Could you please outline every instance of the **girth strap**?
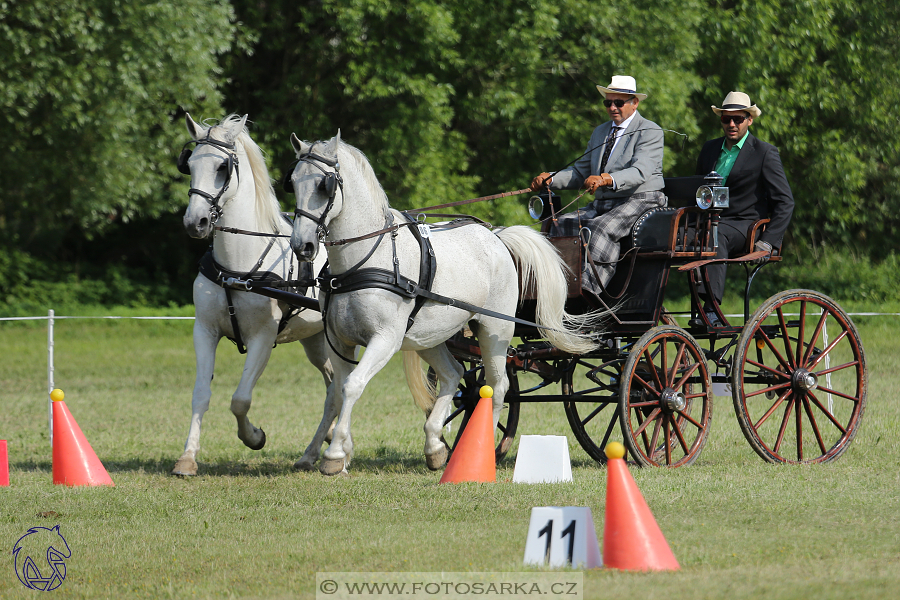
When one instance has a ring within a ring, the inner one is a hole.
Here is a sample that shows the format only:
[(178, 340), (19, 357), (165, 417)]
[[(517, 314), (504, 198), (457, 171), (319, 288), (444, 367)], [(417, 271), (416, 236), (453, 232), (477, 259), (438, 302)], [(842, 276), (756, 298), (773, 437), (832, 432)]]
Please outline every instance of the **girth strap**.
[[(246, 274), (227, 269), (216, 262), (211, 249), (202, 256), (199, 262), (199, 272), (208, 279), (224, 289), (230, 319), (234, 336), (233, 340), (240, 354), (246, 354), (246, 348), (243, 342), (232, 296), (232, 290), (252, 291), (254, 287), (262, 287), (291, 289), (303, 297), (307, 292), (309, 286), (314, 285), (312, 263), (300, 263), (301, 278), (296, 280), (285, 280), (279, 275), (270, 271), (258, 272), (264, 258), (274, 243), (273, 239), (253, 269)], [(286, 311), (279, 322), (278, 333), (282, 332), (290, 319), (300, 311), (293, 305), (290, 310)], [(262, 294), (271, 297), (271, 294)]]

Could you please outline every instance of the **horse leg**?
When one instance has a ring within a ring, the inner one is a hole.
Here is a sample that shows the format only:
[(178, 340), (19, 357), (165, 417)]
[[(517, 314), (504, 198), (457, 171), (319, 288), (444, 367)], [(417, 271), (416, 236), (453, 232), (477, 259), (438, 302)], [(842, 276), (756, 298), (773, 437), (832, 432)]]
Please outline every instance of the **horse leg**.
[(438, 470), (446, 464), (448, 456), (448, 446), (441, 435), (445, 420), (448, 415), (451, 401), (457, 390), (464, 371), (462, 367), (450, 352), (445, 343), (432, 348), (416, 353), (433, 368), (438, 379), (438, 396), (434, 406), (425, 422), (424, 429), (426, 437), (424, 451), (427, 467), (431, 470)]
[[(366, 351), (355, 368), (339, 357), (332, 354), (331, 358), (335, 373), (335, 387), (340, 384), (340, 389), (335, 389), (335, 393), (342, 401), (340, 415), (334, 430), (332, 442), (324, 453), (320, 471), (327, 475), (335, 475), (347, 470), (353, 447), (350, 430), (352, 408), (363, 392), (367, 384), (389, 361), (392, 356), (399, 350), (402, 340), (402, 333), (392, 340), (381, 336), (372, 339), (367, 346)], [(344, 356), (349, 356), (352, 349), (335, 341), (335, 349)]]
[(483, 322), (478, 329), (478, 337), (483, 359), (486, 383), (493, 389), (493, 422), (495, 432), (503, 407), (505, 395), (509, 388), (509, 382), (506, 369), (507, 350), (515, 328), (511, 323), (504, 322), (492, 327), (486, 326)]
[(253, 389), (264, 370), (271, 355), (275, 339), (274, 324), (271, 335), (265, 335), (266, 331), (258, 332), (246, 341), (247, 353), (241, 378), (239, 384), (232, 397), (231, 404), (231, 410), (237, 421), (238, 430), (236, 435), (246, 446), (253, 450), (260, 450), (265, 446), (266, 440), (265, 432), (251, 423), (247, 416), (251, 406)]
[(315, 335), (300, 341), (310, 362), (320, 370), (326, 385), (326, 397), (324, 405), (323, 417), (312, 440), (306, 449), (302, 457), (294, 463), (294, 468), (299, 470), (312, 471), (319, 458), (323, 441), (334, 426), (334, 422), (340, 409), (334, 401), (333, 370), (329, 359), (323, 331)]
[(172, 475), (193, 476), (197, 474), (198, 468), (196, 457), (200, 447), (199, 443), (202, 419), (208, 409), (211, 396), (211, 385), (214, 369), (216, 348), (221, 337), (219, 332), (201, 322), (199, 316), (195, 323), (193, 331), (193, 339), (196, 361), (196, 378), (192, 398), (192, 415), (190, 427), (183, 454), (176, 462), (172, 471)]

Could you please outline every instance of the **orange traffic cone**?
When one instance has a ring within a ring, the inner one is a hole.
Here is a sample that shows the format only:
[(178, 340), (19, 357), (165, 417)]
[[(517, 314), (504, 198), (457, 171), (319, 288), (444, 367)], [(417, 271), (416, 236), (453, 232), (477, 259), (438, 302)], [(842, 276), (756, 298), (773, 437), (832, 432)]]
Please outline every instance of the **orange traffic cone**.
[(7, 440), (0, 440), (0, 486), (10, 486), (9, 478), (8, 459)]
[(603, 566), (625, 570), (648, 571), (680, 571), (680, 567), (624, 461), (625, 449), (623, 445), (613, 441), (606, 448), (608, 474), (603, 545)]
[(466, 426), (453, 452), (439, 483), (482, 482), (496, 482), (496, 466), (494, 442), (492, 390), (490, 386), (484, 386), (479, 390), (481, 397)]
[(63, 401), (64, 397), (62, 390), (56, 389), (51, 392), (53, 403), (53, 483), (71, 486), (90, 486), (107, 485), (114, 486), (113, 482)]

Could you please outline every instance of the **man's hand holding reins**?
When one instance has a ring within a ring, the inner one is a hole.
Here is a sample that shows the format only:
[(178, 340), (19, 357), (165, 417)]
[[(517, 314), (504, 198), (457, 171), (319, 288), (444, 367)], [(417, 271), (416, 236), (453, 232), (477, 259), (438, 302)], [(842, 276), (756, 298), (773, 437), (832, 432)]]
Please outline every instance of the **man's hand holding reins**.
[(530, 189), (535, 192), (542, 191), (546, 188), (548, 188), (552, 181), (550, 173), (544, 172), (534, 178), (531, 183)]
[(613, 185), (613, 179), (611, 175), (607, 173), (603, 173), (599, 175), (592, 175), (585, 179), (582, 187), (588, 190), (589, 193), (594, 193), (599, 187), (608, 187)]

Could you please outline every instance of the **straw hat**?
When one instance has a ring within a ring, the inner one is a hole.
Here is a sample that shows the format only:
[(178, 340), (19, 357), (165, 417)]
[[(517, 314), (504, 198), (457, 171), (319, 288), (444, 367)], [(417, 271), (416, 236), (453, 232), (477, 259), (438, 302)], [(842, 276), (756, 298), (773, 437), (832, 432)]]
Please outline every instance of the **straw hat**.
[(620, 94), (629, 94), (634, 96), (641, 101), (647, 98), (647, 93), (637, 93), (635, 79), (630, 76), (625, 76), (617, 75), (612, 77), (609, 87), (605, 87), (598, 85), (596, 87), (605, 98), (607, 93)]
[(744, 93), (735, 91), (731, 91), (725, 98), (721, 107), (711, 106), (712, 109), (717, 115), (721, 115), (722, 111), (745, 111), (749, 113), (752, 118), (758, 118), (762, 112), (756, 105), (752, 105), (748, 95)]

